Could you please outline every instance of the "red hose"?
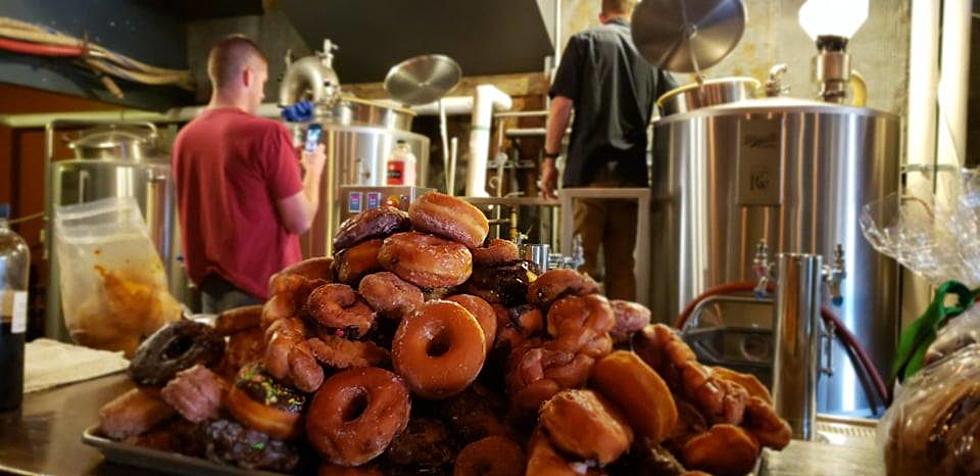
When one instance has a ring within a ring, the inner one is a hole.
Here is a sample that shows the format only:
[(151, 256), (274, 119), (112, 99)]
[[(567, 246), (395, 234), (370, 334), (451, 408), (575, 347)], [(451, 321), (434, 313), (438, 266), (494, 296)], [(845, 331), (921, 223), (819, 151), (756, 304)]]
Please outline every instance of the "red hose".
[(21, 41), (4, 38), (0, 38), (0, 50), (23, 54), (53, 57), (79, 57), (84, 55), (84, 48), (80, 46), (74, 46), (52, 45)]
[[(726, 295), (741, 292), (754, 291), (757, 283), (747, 282), (735, 282), (733, 283), (727, 283), (710, 288), (688, 304), (682, 311), (675, 320), (674, 327), (678, 329), (683, 329), (694, 310), (701, 302), (711, 297), (722, 295)], [(773, 288), (771, 283), (767, 290), (771, 291)]]
[(883, 402), (887, 406), (891, 400), (888, 388), (880, 374), (877, 370), (867, 353), (854, 336), (834, 312), (826, 306), (822, 306), (820, 311), (825, 323), (833, 323), (835, 330), (835, 335), (840, 336), (842, 341), (853, 350), (861, 364), (865, 369)]
[[(858, 361), (858, 364), (871, 379), (876, 391), (886, 406), (890, 403), (890, 394), (884, 381), (869, 357), (866, 351), (838, 317), (828, 307), (821, 307), (821, 316), (826, 323), (832, 323), (838, 331), (836, 335), (841, 339), (843, 344), (852, 350)], [(755, 290), (756, 283), (748, 282), (736, 282), (723, 284), (710, 288), (688, 304), (676, 318), (674, 325), (677, 329), (683, 329), (694, 310), (700, 303), (711, 297), (742, 292), (750, 292)], [(770, 291), (774, 290), (774, 285), (770, 284), (766, 289)]]

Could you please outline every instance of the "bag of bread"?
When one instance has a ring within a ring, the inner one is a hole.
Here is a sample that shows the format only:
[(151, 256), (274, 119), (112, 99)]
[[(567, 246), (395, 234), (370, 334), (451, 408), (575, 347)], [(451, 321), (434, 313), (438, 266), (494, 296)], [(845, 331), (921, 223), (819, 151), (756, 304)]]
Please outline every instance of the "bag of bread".
[(883, 449), (888, 476), (916, 476), (973, 475), (980, 474), (980, 344), (971, 344), (935, 361), (905, 381), (893, 404), (879, 422), (877, 438)]
[(163, 264), (151, 240), (137, 202), (131, 197), (105, 199), (82, 204), (56, 207), (54, 220), (55, 250), (60, 276), (62, 306), (66, 327), (75, 343), (89, 347), (123, 352), (130, 357), (142, 339), (166, 323), (181, 318), (181, 305), (169, 294)]

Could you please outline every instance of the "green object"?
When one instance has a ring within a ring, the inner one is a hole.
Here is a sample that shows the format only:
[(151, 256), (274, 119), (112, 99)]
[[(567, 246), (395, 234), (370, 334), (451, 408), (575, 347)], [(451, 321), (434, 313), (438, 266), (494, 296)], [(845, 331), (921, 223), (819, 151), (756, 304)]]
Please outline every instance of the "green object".
[[(971, 307), (977, 294), (963, 284), (956, 281), (947, 281), (938, 288), (932, 302), (923, 314), (919, 317), (901, 333), (897, 355), (892, 368), (892, 377), (903, 381), (918, 372), (924, 365), (925, 354), (929, 346), (936, 338), (938, 330), (944, 326), (947, 320), (957, 316)], [(956, 304), (950, 307), (946, 307), (946, 298), (950, 295), (954, 295), (958, 298)]]

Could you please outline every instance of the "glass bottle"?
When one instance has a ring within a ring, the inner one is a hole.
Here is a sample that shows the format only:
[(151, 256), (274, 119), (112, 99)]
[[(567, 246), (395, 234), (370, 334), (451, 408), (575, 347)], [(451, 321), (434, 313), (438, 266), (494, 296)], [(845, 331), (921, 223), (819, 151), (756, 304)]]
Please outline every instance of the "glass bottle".
[(23, 239), (9, 228), (7, 220), (9, 216), (9, 204), (0, 204), (0, 410), (10, 410), (20, 406), (23, 398), (24, 350), (27, 322), (27, 301), (30, 258), (28, 246)]

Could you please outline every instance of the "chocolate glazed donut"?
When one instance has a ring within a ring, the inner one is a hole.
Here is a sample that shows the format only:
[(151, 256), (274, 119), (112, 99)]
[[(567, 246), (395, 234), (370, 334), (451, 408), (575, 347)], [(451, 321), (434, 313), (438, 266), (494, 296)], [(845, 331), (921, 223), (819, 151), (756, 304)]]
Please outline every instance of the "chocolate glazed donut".
[(367, 240), (377, 238), (382, 238), (401, 231), (407, 231), (411, 226), (408, 214), (394, 207), (386, 206), (369, 210), (353, 216), (344, 221), (340, 226), (333, 243), (333, 250), (342, 250)]
[(208, 367), (216, 365), (222, 358), (225, 345), (224, 338), (209, 326), (189, 320), (180, 320), (163, 327), (153, 334), (139, 346), (130, 364), (128, 372), (132, 380), (138, 385), (153, 386), (160, 386), (165, 384), (179, 372), (200, 363)]

